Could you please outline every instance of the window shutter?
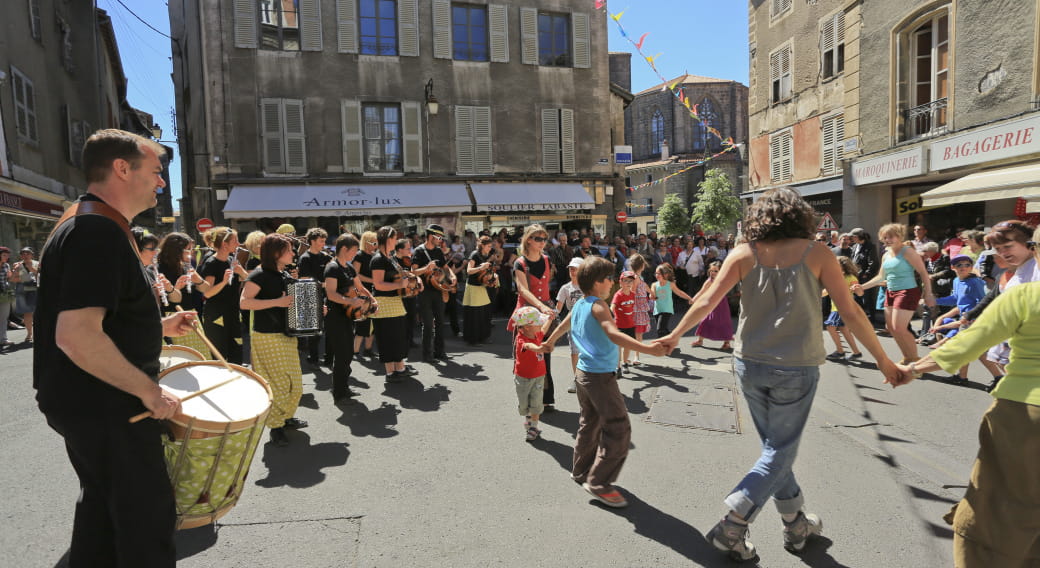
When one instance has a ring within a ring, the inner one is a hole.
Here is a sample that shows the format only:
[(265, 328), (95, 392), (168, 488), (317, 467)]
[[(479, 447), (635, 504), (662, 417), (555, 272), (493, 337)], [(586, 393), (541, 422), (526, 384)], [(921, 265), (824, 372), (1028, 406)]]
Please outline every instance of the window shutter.
[(508, 15), (507, 6), (491, 4), (488, 6), (489, 28), (489, 38), (490, 58), (491, 62), (509, 62), (508, 30)]
[(834, 18), (835, 24), (834, 22), (835, 45), (842, 44), (844, 43), (845, 35), (845, 20), (843, 11), (839, 11)]
[(29, 8), (30, 24), (31, 36), (37, 40), (41, 39), (41, 22), (39, 0), (29, 0), (28, 4)]
[(837, 169), (838, 163), (843, 157), (844, 137), (844, 119), (843, 115), (833, 118), (834, 128), (834, 139), (835, 149), (834, 154), (835, 158), (835, 169)]
[(337, 22), (337, 50), (341, 53), (357, 53), (358, 49), (356, 0), (336, 0)]
[(32, 82), (28, 81), (23, 81), (23, 85), (25, 90), (25, 100), (27, 132), (28, 138), (34, 142), (38, 141), (37, 121), (35, 109), (35, 90)]
[(582, 13), (571, 13), (573, 41), (573, 67), (578, 68), (591, 68), (590, 47), (590, 37), (589, 18), (588, 14)]
[(341, 106), (343, 142), (343, 166), (345, 172), (354, 173), (363, 171), (363, 155), (361, 106), (358, 100), (343, 100)]
[(320, 0), (299, 0), (299, 24), (301, 36), (301, 51), (322, 51), (323, 46), (322, 23), (320, 5)]
[(825, 52), (834, 48), (835, 18), (829, 18), (823, 22), (821, 32), (822, 42), (821, 49)]
[(781, 172), (782, 180), (788, 180), (792, 179), (793, 162), (792, 151), (792, 137), (790, 131), (781, 136)]
[(416, 101), (406, 101), (401, 103), (403, 139), (403, 168), (405, 172), (423, 172), (423, 161), (421, 135), (422, 131), (420, 103)]
[(538, 43), (537, 39), (538, 25), (538, 13), (536, 8), (524, 8), (520, 8), (522, 57), (521, 59), (523, 64), (538, 65)]
[(28, 130), (27, 123), (27, 111), (26, 107), (24, 86), (25, 82), (20, 73), (13, 73), (12, 87), (14, 93), (16, 130), (23, 136), (27, 135)]
[(781, 98), (785, 99), (791, 96), (792, 92), (791, 85), (792, 78), (791, 71), (791, 49), (789, 45), (780, 51), (781, 56), (780, 61), (781, 85)]
[(304, 174), (306, 173), (306, 163), (304, 117), (304, 106), (302, 100), (284, 99), (283, 103), (284, 111), (284, 123), (286, 155), (286, 172)]
[(432, 5), (433, 13), (433, 49), (435, 58), (449, 59), (453, 59), (452, 30), (452, 22), (451, 5), (449, 0), (434, 0)]
[(474, 166), (476, 174), (493, 174), (492, 147), (491, 116), (490, 107), (473, 107), (474, 154)]
[(398, 0), (399, 51), (399, 55), (417, 57), (419, 53), (418, 22), (418, 5), (417, 0)]
[(575, 156), (574, 133), (574, 111), (571, 109), (560, 109), (560, 122), (562, 165), (561, 169), (562, 173), (575, 173), (576, 169)]
[(462, 175), (475, 173), (474, 148), (475, 144), (473, 126), (473, 114), (474, 107), (464, 106), (456, 106), (455, 126), (457, 173)]
[(828, 174), (834, 171), (835, 158), (834, 151), (835, 136), (833, 119), (824, 119), (822, 126), (822, 160), (821, 169), (824, 174)]
[(546, 173), (560, 173), (560, 143), (559, 120), (559, 111), (556, 109), (543, 109), (541, 114), (542, 130), (542, 171)]
[(281, 99), (261, 99), (261, 114), (263, 149), (263, 166), (265, 172), (274, 173), (280, 173), (285, 171), (285, 164), (282, 131), (282, 122)]
[(235, 47), (244, 48), (258, 48), (258, 19), (257, 4), (256, 0), (234, 0), (233, 6), (234, 14), (234, 29)]

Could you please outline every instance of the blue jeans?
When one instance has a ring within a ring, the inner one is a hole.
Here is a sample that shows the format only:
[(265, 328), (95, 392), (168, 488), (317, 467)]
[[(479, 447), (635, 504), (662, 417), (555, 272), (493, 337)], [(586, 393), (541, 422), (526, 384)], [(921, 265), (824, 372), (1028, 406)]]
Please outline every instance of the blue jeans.
[(762, 445), (761, 457), (725, 500), (730, 509), (749, 522), (753, 521), (765, 503), (772, 497), (780, 514), (795, 514), (801, 509), (804, 499), (792, 470), (803, 430), (809, 414), (819, 379), (819, 367), (789, 367), (754, 362), (734, 358), (734, 371), (738, 376)]

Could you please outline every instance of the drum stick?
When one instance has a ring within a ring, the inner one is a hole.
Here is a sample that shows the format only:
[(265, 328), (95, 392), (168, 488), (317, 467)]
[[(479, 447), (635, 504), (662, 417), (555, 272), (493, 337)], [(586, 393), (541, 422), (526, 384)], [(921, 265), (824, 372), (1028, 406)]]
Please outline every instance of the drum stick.
[[(210, 350), (213, 355), (222, 363), (227, 370), (235, 374), (236, 372), (206, 336), (197, 318), (191, 322), (194, 329)], [(184, 311), (181, 306), (176, 306), (176, 309), (179, 313)]]
[[(227, 384), (240, 378), (243, 375), (236, 375), (228, 379), (190, 394), (180, 399), (181, 402), (183, 402), (207, 393)], [(129, 423), (136, 423), (152, 415), (151, 411), (146, 411), (130, 418)]]

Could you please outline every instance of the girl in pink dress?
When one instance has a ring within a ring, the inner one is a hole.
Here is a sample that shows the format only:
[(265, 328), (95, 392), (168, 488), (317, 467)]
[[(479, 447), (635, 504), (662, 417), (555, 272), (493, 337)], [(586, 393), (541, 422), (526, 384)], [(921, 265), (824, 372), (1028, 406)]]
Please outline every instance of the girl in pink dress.
[[(690, 346), (698, 347), (702, 345), (704, 339), (723, 341), (722, 350), (730, 350), (734, 332), (730, 310), (728, 302), (719, 302), (713, 310), (701, 323), (698, 327), (695, 335), (697, 339)], [(696, 296), (701, 295), (713, 285), (722, 265), (722, 261), (715, 260), (708, 266), (708, 279)]]
[[(650, 290), (642, 276), (646, 268), (646, 261), (640, 253), (634, 253), (629, 259), (629, 270), (635, 273), (636, 277), (634, 314), (635, 318), (635, 337), (637, 341), (643, 342), (643, 336), (650, 328), (650, 311), (652, 306), (650, 300)], [(641, 365), (638, 352), (633, 351), (633, 365)]]

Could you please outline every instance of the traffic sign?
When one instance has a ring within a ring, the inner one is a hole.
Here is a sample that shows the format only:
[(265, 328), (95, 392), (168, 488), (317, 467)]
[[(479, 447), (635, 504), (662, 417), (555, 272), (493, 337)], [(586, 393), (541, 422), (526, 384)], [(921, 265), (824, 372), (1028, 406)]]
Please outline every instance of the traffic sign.
[(817, 228), (817, 230), (835, 230), (839, 229), (839, 226), (830, 213), (825, 213), (820, 223)]
[(203, 233), (208, 230), (214, 228), (214, 223), (211, 219), (207, 218), (202, 218), (197, 221), (196, 227), (199, 233)]
[(618, 211), (615, 216), (616, 221), (620, 223), (622, 223), (626, 222), (628, 217), (626, 213), (623, 211)]

